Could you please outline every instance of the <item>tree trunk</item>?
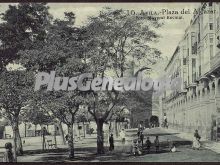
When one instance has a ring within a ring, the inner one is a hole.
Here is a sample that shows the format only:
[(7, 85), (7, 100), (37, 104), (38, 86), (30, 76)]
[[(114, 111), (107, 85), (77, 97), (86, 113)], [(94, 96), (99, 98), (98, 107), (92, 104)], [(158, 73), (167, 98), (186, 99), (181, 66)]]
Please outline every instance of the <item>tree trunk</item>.
[(60, 121), (58, 125), (59, 128), (62, 140), (62, 144), (65, 145), (66, 143), (63, 129), (62, 124)]
[(83, 135), (85, 139), (86, 133), (85, 124), (83, 120)]
[(96, 123), (97, 125), (97, 154), (103, 154), (104, 152), (104, 140), (103, 127), (103, 123), (104, 123), (102, 119), (97, 119)]
[(24, 122), (25, 126), (25, 138), (27, 135), (27, 124), (28, 123)]
[(79, 122), (78, 124), (78, 131), (79, 135), (78, 139), (81, 140), (81, 133), (79, 127)]
[(56, 137), (57, 133), (57, 127), (55, 123), (54, 126), (54, 140), (55, 148), (57, 148), (57, 141)]
[(21, 155), (23, 154), (23, 150), (22, 143), (19, 131), (18, 121), (15, 121), (12, 125), (13, 132), (14, 144), (14, 152), (16, 155), (14, 156)]
[(37, 125), (35, 123), (34, 128), (34, 132), (35, 136), (34, 134), (35, 138), (37, 134), (36, 135), (37, 129)]
[(74, 158), (74, 144), (73, 139), (74, 141), (73, 135), (74, 137), (73, 130), (73, 124), (69, 124), (71, 125), (68, 125), (68, 130), (69, 136), (68, 140), (69, 152), (69, 158)]
[(116, 119), (115, 122), (115, 127), (116, 137), (120, 136), (119, 135), (117, 123)]

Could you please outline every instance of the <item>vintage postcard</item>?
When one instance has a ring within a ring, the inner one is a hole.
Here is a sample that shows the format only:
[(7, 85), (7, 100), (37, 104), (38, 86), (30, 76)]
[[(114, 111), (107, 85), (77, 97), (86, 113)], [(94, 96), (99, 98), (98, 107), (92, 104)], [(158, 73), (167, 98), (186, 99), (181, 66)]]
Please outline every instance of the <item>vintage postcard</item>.
[(108, 2), (74, 2), (47, 2), (5, 3), (0, 3), (0, 162), (220, 162), (220, 138), (220, 2), (215, 2), (122, 2), (118, 3)]

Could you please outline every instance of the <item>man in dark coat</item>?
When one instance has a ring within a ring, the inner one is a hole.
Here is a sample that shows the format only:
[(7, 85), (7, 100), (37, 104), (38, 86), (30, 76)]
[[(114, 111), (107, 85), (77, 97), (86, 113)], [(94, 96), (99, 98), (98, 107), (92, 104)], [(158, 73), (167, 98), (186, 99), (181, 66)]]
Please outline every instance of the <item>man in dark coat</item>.
[(113, 134), (111, 134), (109, 138), (110, 148), (109, 146), (109, 151), (113, 151), (114, 149), (114, 141)]

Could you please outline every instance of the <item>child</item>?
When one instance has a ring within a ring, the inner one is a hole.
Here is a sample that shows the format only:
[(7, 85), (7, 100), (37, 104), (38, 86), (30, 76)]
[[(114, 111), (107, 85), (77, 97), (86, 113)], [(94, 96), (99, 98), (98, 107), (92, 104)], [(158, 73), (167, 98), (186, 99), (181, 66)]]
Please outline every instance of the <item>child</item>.
[(146, 144), (147, 149), (147, 153), (150, 153), (151, 141), (150, 142), (149, 137), (147, 137)]
[(170, 151), (172, 152), (176, 152), (176, 149), (175, 144), (173, 144)]
[(155, 146), (156, 150), (156, 153), (160, 152), (159, 151), (159, 139), (157, 135), (154, 141)]
[(199, 149), (201, 146), (200, 141), (201, 137), (198, 133), (198, 130), (195, 130), (193, 141), (193, 145), (192, 148), (195, 149), (199, 150)]
[(14, 158), (12, 150), (12, 143), (9, 142), (5, 144), (5, 148), (6, 150), (3, 157), (3, 162), (14, 162)]
[(140, 151), (138, 142), (135, 140), (133, 140), (132, 151), (133, 155), (137, 156), (135, 155), (141, 155), (141, 151)]

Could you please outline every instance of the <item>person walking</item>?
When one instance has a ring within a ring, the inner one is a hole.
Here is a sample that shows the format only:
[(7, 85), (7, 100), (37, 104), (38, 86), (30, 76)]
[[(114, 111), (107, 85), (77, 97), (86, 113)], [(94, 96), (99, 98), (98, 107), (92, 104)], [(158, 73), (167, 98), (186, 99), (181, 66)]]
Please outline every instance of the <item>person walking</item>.
[(9, 142), (5, 144), (5, 148), (6, 150), (3, 156), (3, 162), (15, 162), (15, 161), (12, 150), (12, 143)]
[(159, 151), (159, 139), (157, 135), (154, 141), (155, 146), (156, 150), (156, 153), (160, 152)]
[(113, 151), (114, 149), (114, 141), (113, 134), (111, 134), (109, 138), (110, 148), (109, 146), (109, 151)]

